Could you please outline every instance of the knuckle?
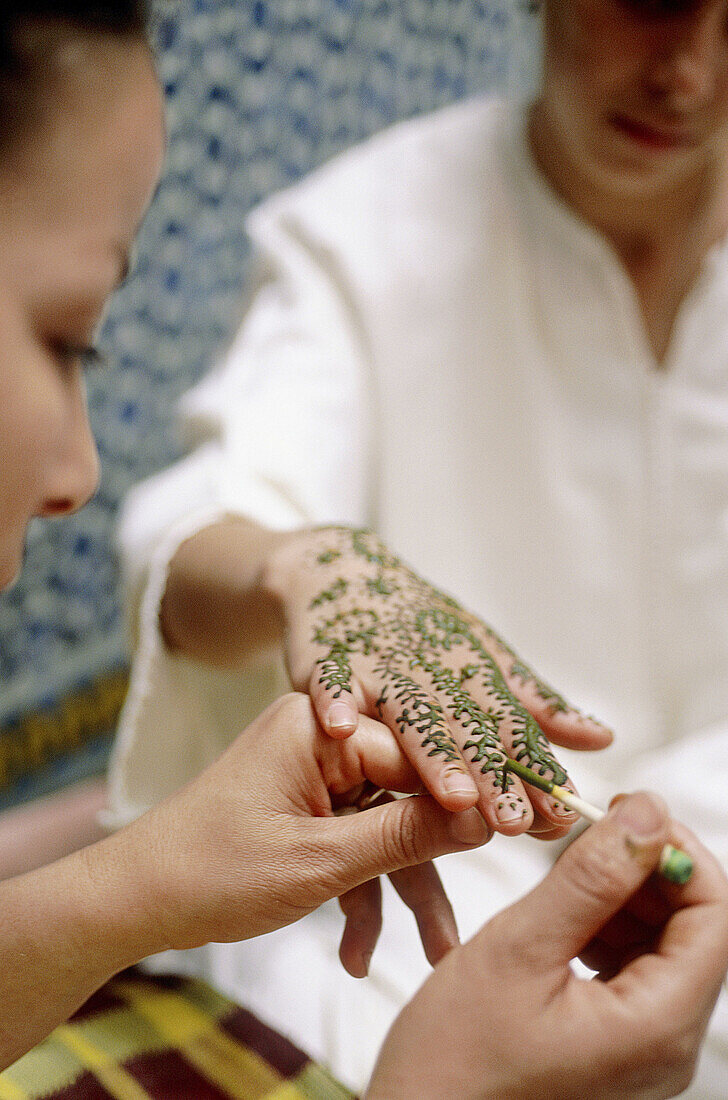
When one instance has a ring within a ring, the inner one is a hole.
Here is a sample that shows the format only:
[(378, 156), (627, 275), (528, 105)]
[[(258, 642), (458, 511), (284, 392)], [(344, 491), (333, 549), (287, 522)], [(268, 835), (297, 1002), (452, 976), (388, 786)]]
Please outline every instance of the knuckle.
[(396, 829), (391, 828), (389, 819), (382, 819), (382, 846), (386, 856), (393, 865), (407, 866), (424, 862), (429, 858), (428, 846), (421, 824), (417, 821), (415, 799), (408, 799), (401, 802), (401, 811), (398, 818), (398, 825)]
[[(641, 1005), (635, 1014), (620, 1018), (626, 1043), (618, 1046), (618, 1054), (612, 1046), (606, 1047), (598, 1039), (596, 1049), (592, 1043), (589, 1055), (589, 1064), (594, 1075), (607, 1078), (613, 1075), (617, 1056), (626, 1074), (623, 1080), (624, 1095), (642, 1095), (646, 1086), (650, 1096), (676, 1096), (688, 1087), (695, 1073), (700, 1047), (699, 1036), (695, 1028), (680, 1026), (676, 1017), (666, 1012), (660, 1019), (655, 1015), (654, 1006)], [(630, 1020), (629, 1032), (624, 1032), (624, 1023)], [(659, 1082), (659, 1092), (652, 1092), (655, 1082)]]
[(514, 970), (522, 969), (526, 973), (530, 967), (535, 973), (543, 964), (543, 956), (539, 951), (539, 946), (529, 938), (518, 937), (518, 943), (514, 942), (513, 929), (509, 912), (505, 910), (491, 917), (475, 936), (459, 949), (467, 961), (466, 971), (487, 987), (499, 988), (502, 983), (507, 983)]
[(716, 915), (716, 924), (720, 931), (720, 935), (724, 941), (728, 940), (728, 880), (724, 876), (721, 868), (720, 871), (720, 877), (716, 883), (715, 892), (716, 897), (714, 911)]
[(685, 1067), (674, 1073), (674, 1083), (675, 1095), (682, 1093), (688, 1088), (694, 1078), (697, 1061), (697, 1056), (689, 1067)]
[(514, 964), (516, 956), (521, 954), (521, 946), (533, 962), (537, 959), (540, 963), (539, 949), (538, 945), (529, 940), (522, 945), (515, 945), (513, 941), (510, 917), (507, 910), (503, 910), (490, 918), (483, 930), (487, 929), (487, 935), (481, 936), (483, 943), (498, 944), (497, 955), (499, 972), (508, 972)]
[(697, 1065), (699, 1052), (696, 1046), (689, 1054), (685, 1053), (679, 1060), (673, 1058), (668, 1068), (677, 1092), (683, 1092), (690, 1084), (694, 1078)]
[(586, 845), (575, 843), (567, 852), (564, 858), (568, 860), (568, 879), (571, 889), (576, 893), (586, 898), (605, 902), (614, 897), (615, 893), (624, 888), (624, 862), (620, 852), (614, 844)]
[(296, 692), (289, 692), (278, 699), (279, 716), (282, 720), (293, 722), (301, 722), (306, 720), (310, 720), (311, 712), (311, 702), (308, 696), (304, 694)]
[(688, 1083), (692, 1078), (696, 1065), (700, 1048), (700, 1038), (692, 1028), (682, 1029), (672, 1027), (668, 1045), (666, 1049), (666, 1057), (670, 1068), (676, 1073), (686, 1074)]
[(332, 820), (320, 819), (314, 822), (305, 822), (306, 827), (314, 824), (314, 828), (304, 827), (298, 831), (294, 848), (296, 855), (296, 873), (304, 891), (316, 897), (340, 897), (354, 886), (356, 877), (352, 882), (350, 873), (354, 870), (356, 863), (349, 848), (341, 842), (340, 836), (331, 828)]
[(692, 1043), (689, 1050), (686, 1044), (679, 1042), (677, 1046), (669, 1050), (665, 1049), (659, 1063), (659, 1071), (665, 1080), (669, 1080), (676, 1092), (681, 1092), (688, 1087), (694, 1076), (698, 1058), (698, 1046)]

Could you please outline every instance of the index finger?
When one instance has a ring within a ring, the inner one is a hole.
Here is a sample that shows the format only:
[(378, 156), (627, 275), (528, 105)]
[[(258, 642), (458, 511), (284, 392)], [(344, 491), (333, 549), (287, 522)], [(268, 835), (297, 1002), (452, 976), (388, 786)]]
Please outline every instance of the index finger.
[(389, 878), (402, 901), (414, 915), (427, 960), (434, 967), (451, 948), (458, 945), (459, 939), (453, 910), (434, 863), (427, 862), (390, 873)]

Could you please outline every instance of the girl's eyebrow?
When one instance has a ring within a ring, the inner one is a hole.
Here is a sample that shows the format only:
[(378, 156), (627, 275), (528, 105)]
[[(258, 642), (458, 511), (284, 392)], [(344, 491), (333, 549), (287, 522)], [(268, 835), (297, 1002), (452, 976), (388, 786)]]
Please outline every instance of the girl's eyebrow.
[(114, 246), (118, 267), (118, 276), (114, 285), (116, 289), (123, 284), (129, 275), (134, 263), (134, 256), (135, 248), (133, 242), (130, 246), (121, 242), (117, 242)]

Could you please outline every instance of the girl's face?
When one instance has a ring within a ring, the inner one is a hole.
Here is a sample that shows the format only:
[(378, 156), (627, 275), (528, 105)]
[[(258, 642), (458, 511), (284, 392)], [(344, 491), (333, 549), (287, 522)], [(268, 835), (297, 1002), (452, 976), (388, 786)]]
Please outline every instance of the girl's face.
[(1, 154), (0, 169), (0, 589), (10, 584), (21, 567), (27, 525), (32, 517), (61, 515), (79, 508), (95, 490), (99, 460), (89, 428), (79, 354), (91, 344), (107, 299), (126, 271), (130, 247), (160, 171), (164, 145), (162, 103), (149, 52), (143, 42), (131, 38), (70, 34), (58, 43), (57, 70), (50, 81), (43, 74), (39, 118)]
[(543, 104), (552, 132), (573, 163), (599, 180), (619, 186), (648, 185), (681, 178), (705, 167), (717, 155), (725, 160), (728, 143), (728, 0), (696, 0), (676, 13), (660, 0), (545, 0), (545, 58)]

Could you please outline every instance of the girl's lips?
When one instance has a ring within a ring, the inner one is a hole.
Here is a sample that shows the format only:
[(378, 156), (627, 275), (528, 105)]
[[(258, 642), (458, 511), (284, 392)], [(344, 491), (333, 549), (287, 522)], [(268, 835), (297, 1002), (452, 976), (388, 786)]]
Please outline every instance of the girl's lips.
[(694, 144), (694, 139), (685, 131), (657, 128), (622, 115), (613, 116), (612, 122), (616, 129), (644, 148), (665, 151), (688, 148)]

